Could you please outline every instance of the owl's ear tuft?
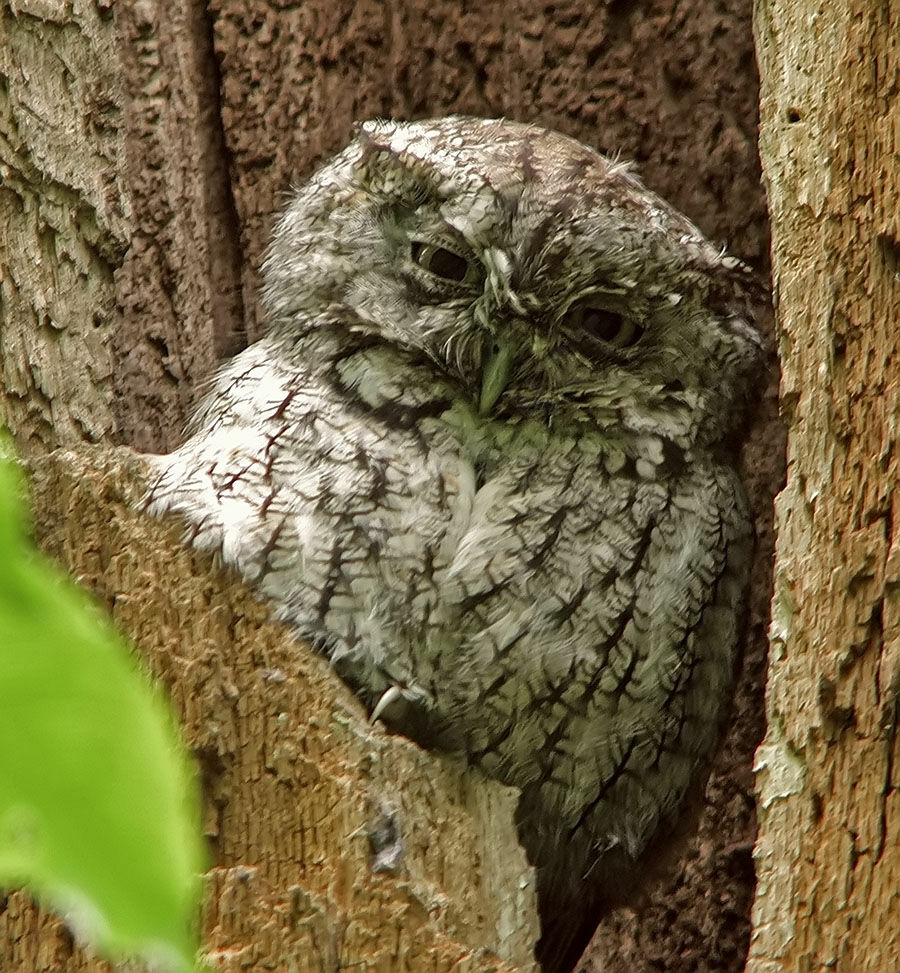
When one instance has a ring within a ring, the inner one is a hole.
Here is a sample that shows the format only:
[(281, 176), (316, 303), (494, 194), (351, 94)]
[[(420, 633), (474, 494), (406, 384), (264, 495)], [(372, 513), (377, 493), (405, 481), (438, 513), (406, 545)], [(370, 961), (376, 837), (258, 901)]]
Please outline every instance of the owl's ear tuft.
[(761, 275), (739, 259), (728, 254), (723, 250), (716, 252), (711, 246), (707, 245), (690, 252), (684, 266), (686, 270), (700, 273), (707, 280), (710, 290), (710, 296), (717, 305), (726, 306), (730, 303), (749, 301), (755, 303), (766, 303), (770, 295), (770, 288)]
[(762, 307), (768, 304), (771, 298), (769, 288), (761, 275), (736, 258), (724, 255), (716, 265), (709, 268), (708, 273), (709, 288), (706, 299), (707, 304), (724, 318), (740, 317), (754, 323)]
[(391, 135), (402, 123), (389, 118), (380, 117), (352, 123), (353, 138), (365, 146), (372, 145), (382, 149), (386, 147), (385, 143), (389, 144)]
[(418, 206), (427, 200), (442, 201), (459, 191), (459, 162), (447, 148), (445, 134), (427, 123), (414, 123), (380, 119), (360, 123), (356, 129), (356, 140), (359, 147), (357, 166), (360, 180), (368, 192), (382, 196), (385, 201), (397, 201)]

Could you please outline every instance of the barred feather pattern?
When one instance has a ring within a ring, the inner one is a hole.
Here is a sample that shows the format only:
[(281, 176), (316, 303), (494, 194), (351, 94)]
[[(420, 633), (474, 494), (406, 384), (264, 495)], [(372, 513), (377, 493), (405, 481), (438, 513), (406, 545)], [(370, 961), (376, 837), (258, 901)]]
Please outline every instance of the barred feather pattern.
[(217, 552), (270, 599), (277, 614), (318, 647), (386, 725), (430, 748), (461, 754), (489, 775), (521, 789), (518, 820), (522, 842), (537, 869), (544, 935), (539, 953), (544, 970), (564, 969), (590, 928), (597, 902), (613, 898), (647, 844), (673, 816), (712, 750), (729, 701), (751, 557), (752, 532), (732, 447), (760, 359), (760, 342), (750, 320), (753, 279), (623, 167), (560, 135), (512, 122), (451, 118), (418, 123), (372, 122), (360, 127), (352, 144), (295, 193), (277, 225), (264, 269), (269, 332), (218, 371), (179, 450), (151, 460), (157, 473), (148, 508), (184, 517), (192, 544)]

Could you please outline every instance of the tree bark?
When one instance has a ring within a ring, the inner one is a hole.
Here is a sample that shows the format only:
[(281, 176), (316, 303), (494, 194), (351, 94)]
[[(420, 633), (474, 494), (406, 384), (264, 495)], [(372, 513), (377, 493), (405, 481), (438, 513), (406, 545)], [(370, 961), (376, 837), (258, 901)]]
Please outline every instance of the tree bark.
[[(108, 453), (98, 443), (161, 451), (176, 445), (194, 394), (221, 358), (262, 333), (257, 293), (260, 258), (280, 193), (347, 141), (353, 121), (374, 116), (418, 117), (456, 112), (534, 120), (636, 161), (645, 181), (764, 273), (768, 238), (755, 149), (756, 86), (747, 0), (650, 0), (642, 5), (576, 0), (538, 11), (530, 0), (490, 2), (468, 12), (452, 0), (323, 0), (283, 5), (261, 0), (136, 0), (0, 0), (0, 414), (34, 469), (35, 511), (42, 541), (103, 598), (175, 700), (204, 774), (206, 826), (215, 856), (203, 925), (207, 945), (223, 970), (305, 956), (299, 969), (328, 969), (333, 958), (378, 969), (466, 969), (487, 945), (527, 967), (527, 875), (509, 843), (508, 799), (437, 761), (360, 724), (354, 702), (315, 658), (273, 627), (250, 596), (178, 546), (170, 529), (135, 521), (126, 501), (138, 491), (140, 467), (124, 453)], [(761, 697), (772, 540), (769, 502), (779, 482), (782, 449), (771, 384), (762, 397), (746, 461), (760, 535), (748, 645), (732, 722), (690, 833), (664, 847), (667, 866), (634, 907), (603, 918), (587, 968), (620, 971), (707, 969), (735, 973), (743, 967), (749, 934), (754, 827), (751, 756), (762, 732)], [(97, 970), (57, 922), (16, 895), (0, 911), (0, 966), (26, 970)], [(435, 861), (421, 844), (406, 852), (410, 874), (372, 876), (361, 833), (395, 805), (420, 840), (428, 813), (447, 862)], [(322, 821), (322, 846), (310, 844), (296, 814)], [(334, 711), (346, 722), (342, 752), (330, 762)], [(294, 717), (315, 711), (323, 727), (300, 730)], [(60, 445), (86, 450), (46, 456)], [(176, 650), (174, 632), (190, 633)]]
[(845, 0), (827, 5), (805, 0), (760, 0), (755, 22), (762, 87), (761, 149), (773, 233), (773, 268), (783, 370), (782, 403), (789, 430), (787, 486), (776, 502), (777, 543), (767, 707), (768, 732), (757, 756), (760, 808), (754, 931), (747, 973), (823, 969), (860, 973), (900, 969), (900, 738), (897, 731), (900, 678), (900, 527), (897, 426), (900, 409), (900, 132), (897, 99), (900, 88), (900, 12), (895, 4)]
[[(180, 524), (154, 522), (139, 511), (147, 486), (140, 458), (130, 448), (59, 451), (32, 463), (31, 481), (39, 542), (97, 595), (122, 630), (133, 639), (147, 668), (173, 699), (185, 740), (200, 771), (205, 800), (203, 828), (212, 855), (203, 920), (204, 949), (217, 970), (260, 968), (323, 972), (359, 965), (375, 971), (463, 971), (533, 969), (532, 950), (537, 931), (533, 876), (512, 826), (516, 793), (369, 724), (363, 708), (322, 658), (295, 640), (284, 626), (268, 620), (268, 608), (243, 584), (182, 544)], [(13, 969), (34, 970), (34, 944), (14, 923), (6, 927)]]

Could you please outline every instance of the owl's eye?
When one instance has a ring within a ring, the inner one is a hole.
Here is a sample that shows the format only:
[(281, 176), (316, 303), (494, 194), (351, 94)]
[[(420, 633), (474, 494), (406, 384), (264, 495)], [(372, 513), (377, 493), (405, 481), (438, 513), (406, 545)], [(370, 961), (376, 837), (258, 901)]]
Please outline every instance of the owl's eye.
[(624, 349), (632, 346), (642, 337), (643, 331), (634, 320), (610, 309), (591, 305), (578, 305), (568, 313), (568, 322), (574, 330), (617, 348)]
[(429, 273), (444, 280), (459, 283), (466, 282), (473, 279), (475, 275), (475, 271), (470, 261), (449, 249), (412, 240), (410, 247), (411, 258), (416, 264)]

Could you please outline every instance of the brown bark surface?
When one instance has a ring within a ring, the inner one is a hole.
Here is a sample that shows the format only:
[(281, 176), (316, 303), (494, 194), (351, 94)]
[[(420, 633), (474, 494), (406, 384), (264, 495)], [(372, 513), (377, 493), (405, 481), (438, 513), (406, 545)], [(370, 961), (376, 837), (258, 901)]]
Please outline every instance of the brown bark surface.
[(762, 81), (761, 147), (772, 218), (774, 273), (783, 367), (782, 402), (789, 429), (788, 478), (776, 507), (778, 537), (767, 706), (768, 732), (759, 753), (760, 834), (756, 850), (758, 881), (749, 973), (829, 969), (849, 973), (884, 973), (900, 969), (900, 737), (897, 730), (900, 683), (900, 477), (897, 422), (900, 415), (900, 185), (900, 11), (895, 4), (845, 0), (827, 5), (794, 0), (767, 0), (758, 4), (756, 26)]
[[(268, 610), (244, 585), (180, 543), (181, 526), (149, 520), (139, 512), (146, 486), (139, 458), (129, 449), (60, 451), (33, 463), (31, 479), (38, 540), (97, 595), (121, 629), (140, 647), (142, 660), (173, 699), (185, 740), (200, 770), (205, 794), (204, 830), (211, 856), (203, 921), (204, 947), (217, 970), (234, 971), (260, 967), (318, 973), (363, 963), (370, 970), (477, 973), (487, 968), (529, 970), (536, 931), (533, 877), (512, 825), (516, 793), (369, 724), (363, 708), (322, 659), (294, 640), (284, 626), (268, 621)], [(31, 917), (16, 905), (0, 913), (0, 941), (4, 970), (40, 970), (41, 938), (28, 935)], [(62, 969), (93, 969), (82, 950)], [(43, 934), (60, 941), (50, 923)], [(385, 867), (372, 867), (378, 850)]]
[[(105, 440), (156, 450), (174, 446), (196, 390), (220, 357), (259, 335), (258, 268), (271, 218), (285, 189), (348, 139), (353, 121), (376, 115), (415, 117), (460, 112), (532, 120), (561, 130), (610, 153), (635, 160), (647, 183), (691, 216), (706, 233), (766, 272), (767, 233), (756, 151), (756, 82), (748, 0), (574, 0), (543, 6), (523, 0), (467, 5), (438, 0), (317, 0), (299, 5), (243, 0), (107, 2), (0, 2), (0, 209), (0, 369), (0, 409), (26, 455), (36, 456), (58, 445)], [(760, 391), (759, 420), (746, 455), (760, 536), (745, 662), (727, 735), (687, 834), (656, 849), (645, 870), (658, 873), (644, 897), (602, 921), (588, 970), (739, 971), (746, 955), (753, 884), (751, 852), (755, 831), (751, 757), (763, 730), (762, 692), (772, 541), (770, 503), (779, 482), (783, 448), (774, 416), (774, 381)], [(42, 924), (27, 946), (38, 970), (79, 969), (66, 936), (17, 904), (0, 915), (14, 932)], [(266, 915), (269, 892), (242, 881), (229, 899), (236, 914), (232, 949), (259, 948), (252, 917)], [(228, 802), (266, 817), (248, 783), (230, 776)], [(48, 489), (43, 493), (48, 537), (66, 494)], [(241, 746), (261, 748), (260, 727), (238, 715)], [(247, 863), (230, 844), (221, 867), (240, 868)], [(222, 793), (209, 781), (206, 798), (212, 817)], [(210, 612), (208, 601), (184, 602), (184, 611)], [(266, 956), (277, 957), (278, 942), (269, 938)]]

